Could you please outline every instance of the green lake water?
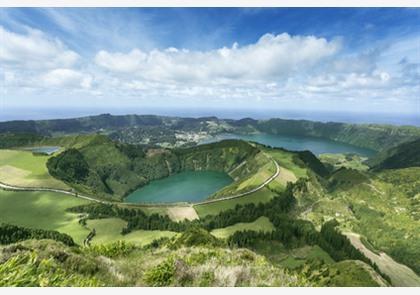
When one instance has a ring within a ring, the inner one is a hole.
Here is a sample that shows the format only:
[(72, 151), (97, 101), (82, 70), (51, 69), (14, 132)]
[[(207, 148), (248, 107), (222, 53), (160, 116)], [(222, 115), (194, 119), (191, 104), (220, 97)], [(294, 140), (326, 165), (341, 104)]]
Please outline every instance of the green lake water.
[(153, 181), (145, 186), (138, 189), (129, 195), (125, 200), (125, 202), (136, 203), (160, 203), (183, 202), (197, 202), (205, 199), (212, 194), (234, 181), (226, 173), (210, 171), (186, 171), (176, 174), (175, 174), (163, 179)]

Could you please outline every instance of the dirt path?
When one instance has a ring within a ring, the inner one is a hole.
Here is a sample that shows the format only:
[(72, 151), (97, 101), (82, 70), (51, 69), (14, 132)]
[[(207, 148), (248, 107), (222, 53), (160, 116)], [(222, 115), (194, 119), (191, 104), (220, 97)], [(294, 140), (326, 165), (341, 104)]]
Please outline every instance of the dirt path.
[(374, 253), (364, 246), (360, 239), (360, 235), (355, 233), (344, 233), (349, 239), (353, 245), (355, 247), (360, 250), (363, 254), (376, 264), (382, 272), (390, 277), (393, 286), (404, 287), (420, 286), (420, 277), (412, 270), (408, 267), (395, 261), (389, 256), (386, 253), (382, 252), (378, 255)]

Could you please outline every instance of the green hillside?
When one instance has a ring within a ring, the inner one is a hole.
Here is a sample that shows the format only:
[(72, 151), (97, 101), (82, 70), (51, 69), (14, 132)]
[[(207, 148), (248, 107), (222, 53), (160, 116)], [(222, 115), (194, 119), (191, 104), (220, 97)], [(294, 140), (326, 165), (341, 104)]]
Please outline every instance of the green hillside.
[[(255, 160), (260, 151), (245, 141), (230, 140), (184, 149), (173, 150), (158, 148), (148, 148), (139, 146), (127, 145), (114, 142), (104, 136), (97, 135), (88, 137), (66, 138), (53, 140), (57, 144), (63, 143), (65, 146), (72, 147), (52, 158), (48, 161), (47, 165), (51, 175), (68, 183), (81, 191), (100, 196), (121, 199), (132, 191), (154, 180), (163, 178), (182, 171), (202, 171), (200, 170), (230, 172), (240, 164), (245, 164), (238, 168), (232, 175), (238, 182), (258, 172), (259, 166), (269, 162), (268, 158), (262, 159), (258, 164)], [(254, 183), (255, 187), (261, 183), (264, 179), (259, 183)]]
[(393, 169), (413, 167), (420, 167), (420, 139), (402, 144), (378, 154), (374, 157), (368, 161), (369, 166), (375, 169)]
[(369, 148), (378, 151), (393, 147), (404, 142), (408, 142), (420, 137), (420, 128), (412, 126), (401, 126), (370, 124), (351, 124), (330, 122), (326, 123), (303, 120), (270, 119), (265, 121), (259, 121), (256, 124), (256, 129), (262, 132), (273, 134), (311, 136), (325, 138), (362, 147)]

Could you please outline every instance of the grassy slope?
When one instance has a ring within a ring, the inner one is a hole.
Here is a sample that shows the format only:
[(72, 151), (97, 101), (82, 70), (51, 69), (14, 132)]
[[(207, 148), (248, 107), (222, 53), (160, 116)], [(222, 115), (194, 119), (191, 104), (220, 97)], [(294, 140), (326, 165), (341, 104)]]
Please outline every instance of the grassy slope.
[(81, 243), (90, 231), (79, 225), (77, 215), (64, 211), (68, 208), (88, 203), (87, 201), (62, 194), (46, 192), (13, 192), (0, 190), (0, 222), (2, 222), (34, 228), (53, 230), (68, 234), (73, 237), (76, 243)]
[(369, 166), (378, 169), (392, 169), (412, 167), (420, 167), (420, 138), (414, 141), (404, 143), (380, 153), (376, 155), (368, 161)]
[[(365, 173), (369, 178), (356, 185), (349, 185), (345, 184), (337, 186), (328, 194), (317, 192), (321, 196), (302, 217), (310, 220), (319, 226), (323, 221), (335, 218), (340, 222), (340, 226), (343, 230), (356, 232), (366, 237), (371, 243), (374, 248), (385, 252), (397, 261), (406, 265), (419, 273), (420, 267), (420, 221), (419, 217), (420, 197), (420, 168), (412, 168), (389, 170), (379, 173)], [(317, 194), (310, 192), (311, 197)]]
[[(391, 281), (393, 286), (399, 287), (416, 286), (420, 286), (420, 277), (415, 274), (411, 269), (406, 266), (395, 261), (390, 256), (382, 252), (378, 252), (370, 243), (369, 248), (365, 246), (367, 240), (357, 234), (351, 233), (345, 233), (353, 245), (357, 248), (368, 258), (378, 266), (384, 274), (388, 275)], [(363, 238), (366, 242), (361, 242)]]
[(301, 266), (307, 262), (311, 259), (318, 259), (328, 264), (334, 263), (334, 260), (323, 250), (318, 246), (305, 246), (300, 248), (292, 249), (286, 249), (281, 242), (273, 241), (261, 241), (255, 245), (254, 250), (258, 253), (265, 256), (269, 260), (275, 264), (287, 268), (294, 269)]
[(377, 282), (370, 276), (365, 273), (369, 272), (372, 273), (373, 271), (364, 262), (358, 261), (347, 260), (339, 262), (334, 265), (338, 270), (339, 273), (344, 273), (344, 275), (337, 276), (332, 278), (329, 284), (332, 286), (337, 286), (337, 287), (341, 286), (364, 287), (374, 287), (378, 286)]
[(93, 238), (92, 243), (95, 244), (107, 243), (119, 240), (123, 240), (129, 242), (135, 243), (136, 245), (143, 246), (150, 243), (154, 240), (163, 237), (173, 237), (177, 233), (168, 231), (150, 231), (140, 230), (134, 231), (126, 235), (121, 235), (121, 231), (124, 226), (125, 228), (126, 222), (118, 218), (109, 218), (105, 219), (87, 220), (87, 226), (96, 230), (97, 235)]
[(369, 167), (363, 161), (367, 159), (366, 158), (356, 155), (334, 154), (330, 154), (326, 153), (328, 154), (321, 154), (319, 157), (322, 162), (327, 165), (329, 165), (335, 170), (339, 169), (339, 168), (343, 167), (360, 170), (361, 171), (365, 171), (369, 169)]
[[(78, 215), (64, 211), (68, 208), (88, 203), (88, 201), (61, 194), (46, 192), (13, 192), (0, 190), (0, 222), (7, 223), (34, 228), (53, 230), (68, 234), (73, 237), (76, 243), (81, 244), (88, 234), (90, 229), (82, 227), (78, 222)], [(95, 228), (97, 232), (93, 242), (110, 242), (118, 240), (126, 240), (140, 245), (144, 245), (160, 237), (172, 237), (175, 233), (167, 231), (135, 231), (125, 236), (120, 235), (121, 230), (126, 223), (120, 219), (104, 219), (100, 220), (88, 220), (88, 228)]]
[[(22, 286), (82, 286), (86, 285), (84, 278), (94, 286), (171, 286), (214, 286), (218, 287), (227, 286), (312, 286), (311, 282), (298, 273), (289, 273), (280, 267), (273, 266), (269, 260), (246, 249), (228, 249), (216, 247), (184, 247), (175, 250), (165, 247), (147, 250), (139, 248), (133, 249), (127, 253), (109, 258), (85, 248), (70, 248), (54, 241), (46, 240), (39, 241), (29, 240), (18, 244), (23, 246), (20, 251), (14, 251), (15, 246), (0, 246), (0, 260), (4, 260), (5, 264), (0, 265), (0, 286), (10, 286), (18, 284)], [(33, 261), (15, 259), (31, 253), (36, 256), (44, 263), (39, 266)], [(62, 280), (70, 276), (71, 280)], [(53, 280), (52, 271), (56, 275)], [(49, 259), (47, 265), (45, 259)]]
[(234, 225), (223, 228), (213, 230), (213, 231), (210, 233), (218, 238), (225, 239), (227, 238), (235, 232), (237, 231), (241, 231), (248, 230), (270, 232), (274, 230), (274, 227), (267, 217), (263, 216), (250, 223), (238, 223)]
[[(265, 153), (274, 159), (281, 167), (286, 169), (282, 175), (282, 173), (268, 185), (271, 189), (280, 190), (284, 189), (285, 185), (288, 181), (294, 181), (296, 178), (307, 177), (308, 173), (306, 168), (298, 166), (294, 161), (293, 158), (295, 154), (290, 152), (279, 149), (273, 149), (263, 148), (264, 153)], [(199, 216), (203, 217), (207, 215), (214, 215), (224, 210), (230, 209), (234, 208), (237, 204), (255, 203), (256, 204), (261, 202), (264, 203), (269, 201), (274, 197), (274, 193), (267, 188), (264, 188), (254, 193), (240, 198), (207, 204), (194, 206)], [(267, 165), (268, 172), (265, 176), (269, 174), (272, 175), (274, 172), (271, 165)]]
[(377, 274), (367, 265), (358, 261), (344, 261), (336, 263), (325, 251), (318, 246), (306, 246), (299, 248), (291, 249), (287, 249), (279, 242), (270, 242), (262, 241), (257, 244), (253, 250), (264, 257), (275, 265), (284, 268), (301, 272), (300, 268), (309, 263), (316, 260), (323, 261), (327, 270), (323, 277), (328, 280), (325, 283), (329, 286), (376, 286), (378, 285), (373, 278)]
[(271, 156), (274, 160), (276, 160), (279, 165), (289, 170), (294, 173), (297, 178), (306, 177), (307, 175), (307, 169), (303, 167), (298, 166), (294, 161), (293, 159), (295, 155), (294, 153), (279, 149), (271, 149), (263, 148), (264, 152)]
[(30, 151), (10, 150), (0, 150), (0, 172), (0, 181), (8, 184), (20, 186), (45, 187), (68, 189), (67, 185), (49, 175), (46, 165), (49, 156), (34, 156)]
[[(218, 198), (233, 195), (251, 190), (256, 187), (260, 185), (271, 176), (275, 173), (276, 169), (275, 165), (265, 153), (260, 152), (253, 157), (254, 158), (249, 158), (241, 163), (245, 165), (240, 166), (236, 165), (240, 169), (233, 169), (235, 170), (229, 174), (235, 181), (231, 184), (223, 188), (211, 196), (209, 198)], [(252, 171), (249, 169), (253, 169), (254, 173), (244, 173), (244, 171)]]

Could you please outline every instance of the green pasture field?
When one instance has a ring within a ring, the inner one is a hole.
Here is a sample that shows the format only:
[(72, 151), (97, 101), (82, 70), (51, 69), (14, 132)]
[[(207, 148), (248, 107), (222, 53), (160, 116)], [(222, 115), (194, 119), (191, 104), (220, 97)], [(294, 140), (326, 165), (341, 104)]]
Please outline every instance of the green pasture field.
[(246, 223), (238, 223), (224, 228), (216, 229), (212, 231), (211, 230), (211, 234), (217, 237), (217, 238), (226, 239), (237, 231), (242, 231), (246, 230), (270, 232), (274, 230), (274, 227), (268, 218), (264, 216), (257, 218), (254, 222)]
[(88, 201), (58, 193), (48, 192), (16, 192), (0, 190), (0, 223), (4, 223), (40, 229), (54, 230), (71, 235), (76, 243), (82, 243), (83, 239), (88, 235), (89, 230), (81, 226), (78, 222), (79, 219), (77, 214), (66, 212), (66, 209), (80, 205), (87, 204)]
[(175, 232), (154, 230), (155, 231), (137, 230), (130, 233), (122, 236), (121, 231), (126, 225), (126, 221), (118, 218), (107, 218), (104, 219), (87, 220), (87, 227), (91, 229), (95, 228), (96, 234), (92, 241), (93, 244), (100, 244), (107, 243), (119, 240), (123, 240), (129, 242), (131, 242), (137, 245), (142, 246), (146, 245), (152, 242), (153, 240), (165, 237), (170, 238), (177, 234)]
[(294, 154), (290, 152), (284, 151), (277, 149), (271, 149), (263, 148), (264, 152), (271, 156), (274, 160), (276, 160), (279, 165), (293, 172), (297, 178), (306, 177), (307, 177), (307, 170), (304, 168), (298, 166), (293, 160)]
[(331, 264), (335, 261), (322, 249), (318, 245), (312, 246), (305, 246), (300, 248), (290, 249), (286, 249), (283, 244), (277, 241), (261, 241), (254, 246), (254, 250), (259, 254), (263, 255), (270, 261), (275, 264), (286, 268), (293, 269), (303, 265), (310, 260), (316, 259), (321, 260), (327, 264)]
[(208, 215), (215, 215), (222, 211), (229, 209), (233, 209), (236, 205), (240, 204), (255, 203), (255, 204), (268, 202), (274, 197), (274, 193), (270, 191), (270, 190), (266, 188), (262, 188), (262, 189), (254, 193), (239, 198), (211, 203), (208, 204), (194, 205), (194, 208), (199, 216), (201, 218)]
[(366, 171), (370, 167), (363, 163), (367, 158), (361, 157), (357, 155), (335, 154), (331, 154), (325, 153), (327, 154), (322, 154), (318, 157), (324, 164), (328, 164), (334, 167), (334, 169), (338, 169), (342, 167), (354, 169), (362, 171)]
[(31, 151), (15, 150), (0, 150), (0, 181), (10, 185), (36, 187), (43, 187), (63, 189), (68, 189), (69, 187), (63, 182), (52, 177), (48, 172), (46, 165), (47, 160), (53, 156), (39, 155), (33, 155)]

